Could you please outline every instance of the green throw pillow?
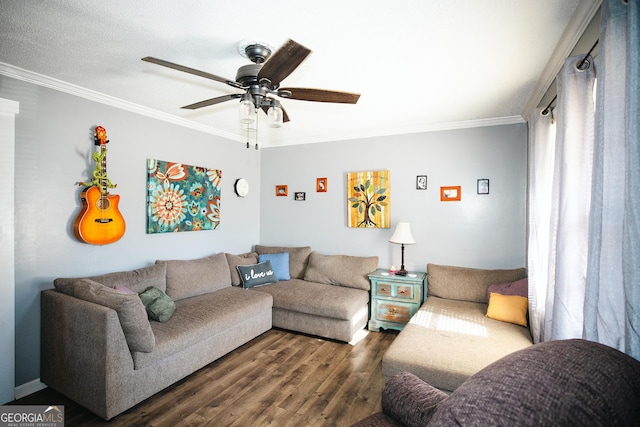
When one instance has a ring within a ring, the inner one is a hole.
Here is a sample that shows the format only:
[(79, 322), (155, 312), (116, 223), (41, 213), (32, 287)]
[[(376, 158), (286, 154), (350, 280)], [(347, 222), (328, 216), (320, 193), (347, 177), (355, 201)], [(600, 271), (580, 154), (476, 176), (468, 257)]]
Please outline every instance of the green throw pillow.
[(166, 322), (176, 310), (176, 306), (174, 301), (160, 289), (154, 286), (148, 288), (143, 292), (139, 294), (139, 296), (146, 309), (149, 318), (161, 322)]

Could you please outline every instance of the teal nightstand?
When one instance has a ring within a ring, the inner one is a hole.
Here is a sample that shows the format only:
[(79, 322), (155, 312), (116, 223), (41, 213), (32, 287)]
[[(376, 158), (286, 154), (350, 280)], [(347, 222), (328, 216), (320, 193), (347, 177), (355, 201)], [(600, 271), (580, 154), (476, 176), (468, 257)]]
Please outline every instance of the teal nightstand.
[(379, 331), (379, 328), (401, 330), (404, 326), (417, 311), (424, 300), (426, 272), (411, 272), (406, 276), (397, 276), (383, 269), (379, 269), (368, 275), (371, 285), (371, 311), (368, 329), (372, 331)]

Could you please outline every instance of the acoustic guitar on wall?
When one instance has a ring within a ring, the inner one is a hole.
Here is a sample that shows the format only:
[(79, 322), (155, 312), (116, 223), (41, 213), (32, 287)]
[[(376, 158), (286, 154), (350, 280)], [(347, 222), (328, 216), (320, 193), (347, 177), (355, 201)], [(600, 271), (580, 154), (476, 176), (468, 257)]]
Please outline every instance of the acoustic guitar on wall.
[(107, 176), (106, 145), (108, 143), (106, 129), (99, 125), (95, 130), (94, 138), (95, 144), (100, 146), (100, 151), (96, 151), (92, 157), (97, 162), (91, 182), (81, 182), (77, 184), (86, 187), (81, 193), (82, 209), (74, 223), (74, 235), (82, 242), (95, 245), (103, 245), (116, 242), (124, 235), (126, 227), (124, 219), (118, 207), (120, 197), (109, 193), (107, 188), (116, 188)]

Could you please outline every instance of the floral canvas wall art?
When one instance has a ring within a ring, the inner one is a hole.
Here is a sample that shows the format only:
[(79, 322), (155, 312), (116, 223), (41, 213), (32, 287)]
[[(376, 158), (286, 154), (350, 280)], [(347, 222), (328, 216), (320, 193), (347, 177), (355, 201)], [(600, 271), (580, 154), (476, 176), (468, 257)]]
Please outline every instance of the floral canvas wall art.
[(214, 230), (220, 227), (220, 207), (222, 171), (217, 169), (211, 169), (179, 163), (148, 159), (147, 164), (147, 234), (188, 231)]
[(348, 220), (348, 227), (359, 228), (390, 228), (390, 197), (389, 174), (389, 170), (383, 170), (379, 171), (357, 172), (347, 173)]

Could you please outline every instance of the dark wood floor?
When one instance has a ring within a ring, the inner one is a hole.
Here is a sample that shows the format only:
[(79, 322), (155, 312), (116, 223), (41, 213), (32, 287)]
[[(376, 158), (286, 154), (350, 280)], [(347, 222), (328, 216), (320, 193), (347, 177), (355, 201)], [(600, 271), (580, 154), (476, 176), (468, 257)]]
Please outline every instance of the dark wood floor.
[(255, 426), (347, 426), (379, 410), (382, 386), (381, 358), (396, 335), (393, 331), (369, 333), (355, 344), (346, 344), (276, 329), (272, 329), (254, 340), (107, 422), (50, 389), (45, 389), (11, 403), (18, 404), (64, 404), (66, 427), (83, 426), (232, 426), (236, 427)]

